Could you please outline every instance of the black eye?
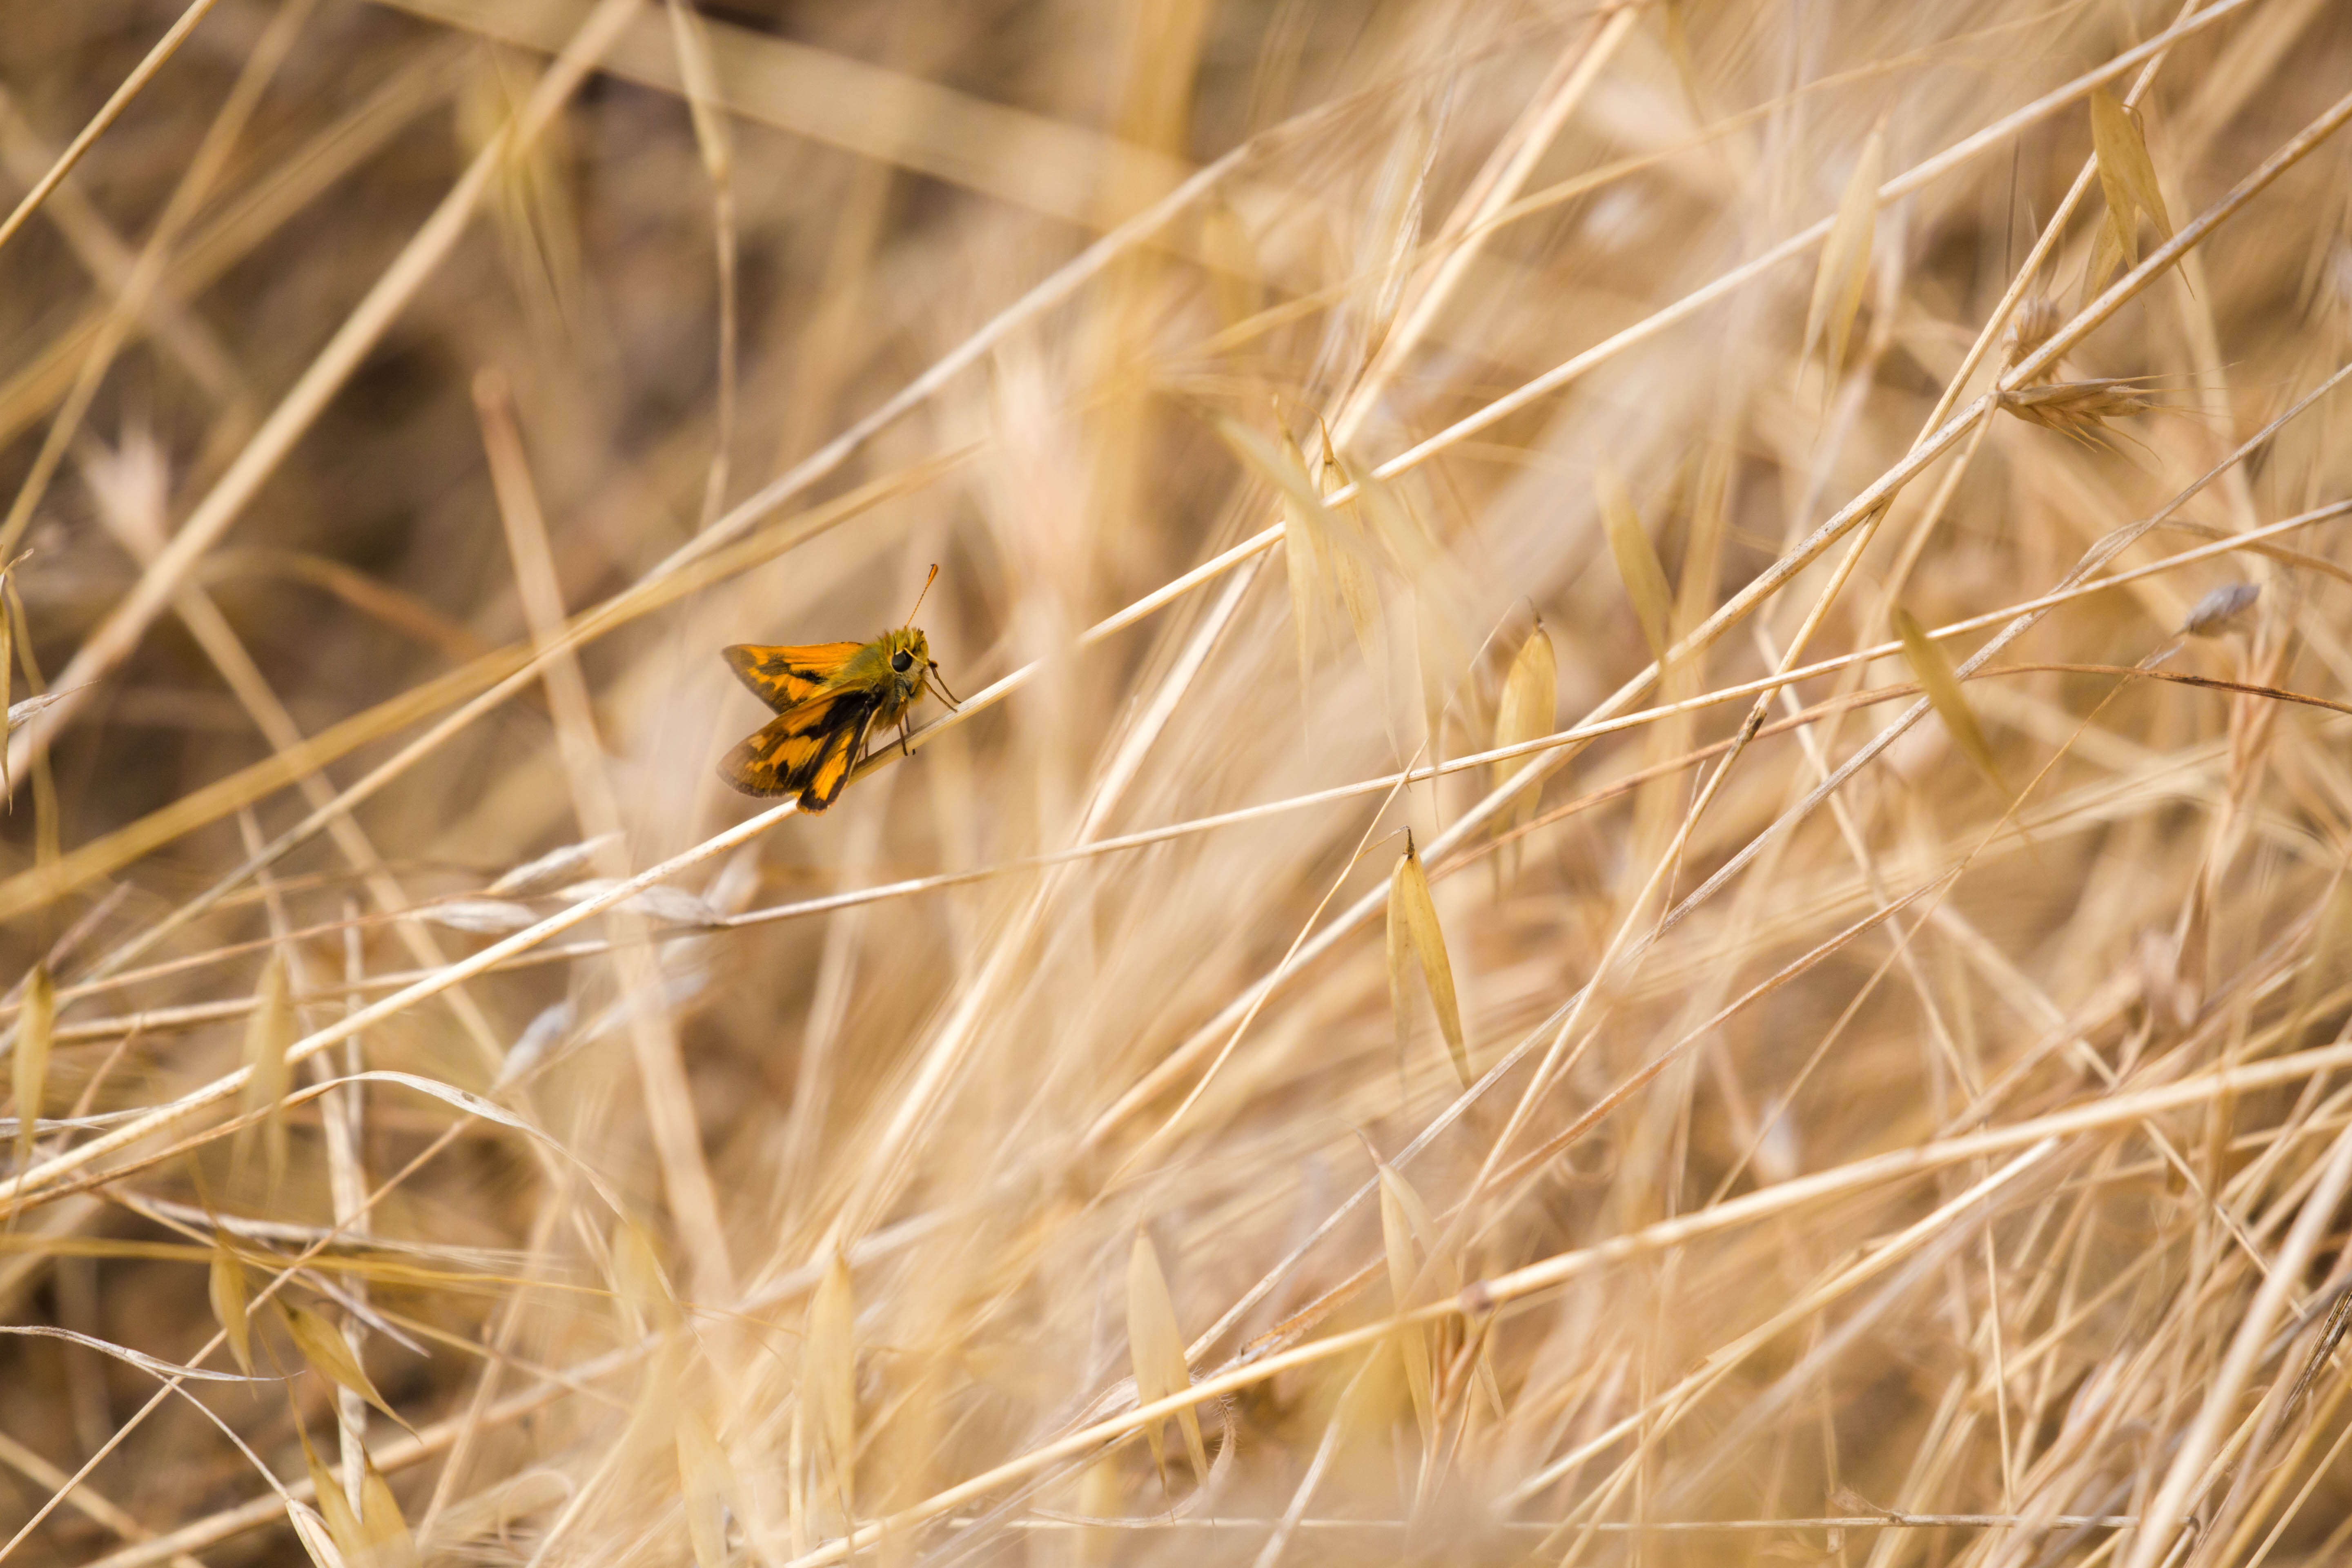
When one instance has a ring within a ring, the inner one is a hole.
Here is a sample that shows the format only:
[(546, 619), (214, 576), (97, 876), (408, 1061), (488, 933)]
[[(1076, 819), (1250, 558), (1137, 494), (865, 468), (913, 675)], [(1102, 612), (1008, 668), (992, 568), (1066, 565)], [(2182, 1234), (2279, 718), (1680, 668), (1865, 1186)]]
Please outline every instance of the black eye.
[(912, 656), (908, 651), (902, 649), (893, 655), (891, 661), (892, 669), (903, 674), (911, 668), (913, 662)]

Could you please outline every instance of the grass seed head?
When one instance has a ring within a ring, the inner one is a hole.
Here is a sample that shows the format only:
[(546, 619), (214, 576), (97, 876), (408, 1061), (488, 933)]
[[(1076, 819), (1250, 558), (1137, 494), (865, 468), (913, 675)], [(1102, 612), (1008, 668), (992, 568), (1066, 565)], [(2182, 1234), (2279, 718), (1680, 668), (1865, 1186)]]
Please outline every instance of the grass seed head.
[(334, 1548), (347, 1568), (373, 1568), (369, 1534), (341, 1481), (313, 1448), (307, 1428), (298, 1416), (295, 1424), (308, 1475), (313, 1489), (315, 1509)]
[(360, 1396), (362, 1400), (405, 1427), (406, 1423), (375, 1389), (342, 1331), (320, 1314), (293, 1302), (273, 1301), (304, 1363), (331, 1383)]
[(239, 1370), (251, 1376), (253, 1368), (247, 1287), (242, 1264), (225, 1244), (215, 1241), (208, 1269), (208, 1298), (215, 1319), (224, 1333)]
[(2088, 445), (2098, 445), (2094, 438), (2106, 432), (2111, 422), (2159, 406), (2151, 392), (2126, 378), (2109, 378), (2032, 385), (2002, 393), (2000, 405), (2012, 416)]
[(1663, 661), (1672, 640), (1672, 596), (1664, 567), (1635, 509), (1629, 490), (1614, 469), (1604, 464), (1595, 471), (1595, 491), (1611, 552), (1654, 658)]
[(837, 1251), (830, 1259), (811, 1300), (801, 1360), (800, 1395), (803, 1409), (810, 1413), (819, 1457), (833, 1497), (847, 1508), (854, 1506), (857, 1432), (856, 1306), (852, 1279), (846, 1260)]
[(1864, 142), (1843, 193), (1832, 224), (1820, 256), (1803, 335), (1803, 354), (1810, 356), (1817, 342), (1823, 347), (1826, 366), (1832, 376), (1843, 367), (1850, 333), (1866, 289), (1875, 233), (1879, 186), (1885, 180), (1885, 139), (1883, 130), (1874, 130)]
[[(1189, 1388), (1192, 1381), (1172, 1300), (1158, 1255), (1148, 1233), (1139, 1230), (1130, 1252), (1128, 1285), (1129, 1346), (1139, 1404), (1150, 1404)], [(1197, 1410), (1188, 1406), (1176, 1416), (1198, 1484), (1206, 1484), (1209, 1467)], [(1164, 1479), (1166, 1468), (1162, 1423), (1154, 1421), (1144, 1428), (1155, 1464)]]
[(2172, 229), (2138, 113), (2101, 87), (2089, 95), (2095, 153), (2101, 187), (2106, 202), (2110, 234), (2125, 265), (2137, 265), (2139, 256), (2137, 232), (2139, 220), (2145, 216), (2165, 240), (2171, 238)]
[(359, 1524), (368, 1568), (421, 1568), (421, 1553), (388, 1481), (371, 1460), (362, 1472)]
[[(1419, 1195), (1400, 1173), (1382, 1162), (1379, 1166), (1381, 1228), (1393, 1309), (1401, 1312), (1420, 1303), (1415, 1290), (1427, 1248), (1435, 1240), (1432, 1220)], [(1435, 1441), (1436, 1426), (1429, 1331), (1415, 1325), (1400, 1330), (1397, 1339), (1416, 1422), (1426, 1452)]]
[[(273, 951), (264, 966), (247, 1026), (244, 1056), (247, 1077), (241, 1093), (241, 1113), (247, 1118), (258, 1116), (257, 1133), (264, 1146), (268, 1194), (276, 1195), (286, 1173), (289, 1145), (283, 1102), (291, 1084), (288, 1051), (300, 1035), (291, 1001), (287, 963), (283, 952)], [(240, 1171), (245, 1167), (257, 1127), (251, 1122), (238, 1132), (234, 1147), (234, 1163)]]
[(1955, 742), (1976, 768), (2006, 798), (2011, 795), (1985, 732), (1942, 646), (1929, 637), (1908, 611), (1897, 606), (1891, 615), (1906, 662)]
[(2223, 584), (2208, 591), (2196, 602), (2182, 624), (2181, 634), (2192, 637), (2218, 637), (2242, 628), (2260, 596), (2261, 589), (2258, 584), (2242, 582)]
[(2064, 324), (2065, 312), (2058, 301), (2045, 294), (2035, 293), (2020, 300), (2004, 339), (2004, 365), (2014, 365), (2030, 358)]
[[(1521, 745), (1550, 734), (1557, 724), (1558, 666), (1553, 642), (1539, 619), (1536, 621), (1516, 655), (1504, 681), (1493, 733), (1495, 750)], [(1506, 830), (1531, 819), (1540, 795), (1540, 786), (1529, 786), (1514, 801), (1506, 817), (1496, 818)], [(1491, 787), (1498, 789), (1528, 764), (1525, 756), (1493, 763)], [(1512, 879), (1517, 848), (1507, 850), (1507, 860), (1499, 868), (1506, 886)]]
[(1407, 847), (1391, 871), (1387, 905), (1387, 958), (1392, 1016), (1401, 1062), (1410, 1036), (1411, 973), (1417, 970), (1428, 994), (1451, 1060), (1465, 1089), (1474, 1081), (1451, 963), (1426, 873), (1408, 835)]

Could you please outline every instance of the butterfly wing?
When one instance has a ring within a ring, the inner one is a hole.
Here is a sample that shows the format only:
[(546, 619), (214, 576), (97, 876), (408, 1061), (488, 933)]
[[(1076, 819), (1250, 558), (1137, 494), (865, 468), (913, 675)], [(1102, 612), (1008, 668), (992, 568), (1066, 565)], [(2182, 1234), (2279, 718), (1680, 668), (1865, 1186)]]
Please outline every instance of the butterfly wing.
[(774, 710), (781, 714), (816, 695), (827, 679), (843, 668), (864, 646), (854, 641), (793, 646), (736, 645), (724, 648), (723, 657), (737, 677)]
[(838, 796), (861, 750), (877, 708), (871, 693), (844, 690), (798, 703), (736, 746), (720, 763), (721, 776), (734, 788), (751, 795), (778, 796), (798, 794), (803, 810), (821, 813)]

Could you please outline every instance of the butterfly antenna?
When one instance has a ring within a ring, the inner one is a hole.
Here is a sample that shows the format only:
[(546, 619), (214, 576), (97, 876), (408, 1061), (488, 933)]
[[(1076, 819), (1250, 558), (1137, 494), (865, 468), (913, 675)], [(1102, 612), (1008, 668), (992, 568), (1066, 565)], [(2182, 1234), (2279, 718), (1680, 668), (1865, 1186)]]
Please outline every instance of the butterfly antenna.
[(914, 607), (909, 613), (904, 625), (910, 626), (914, 616), (919, 609), (921, 604), (928, 594), (929, 588), (938, 576), (940, 569), (938, 563), (933, 563), (930, 568), (923, 588), (919, 593)]

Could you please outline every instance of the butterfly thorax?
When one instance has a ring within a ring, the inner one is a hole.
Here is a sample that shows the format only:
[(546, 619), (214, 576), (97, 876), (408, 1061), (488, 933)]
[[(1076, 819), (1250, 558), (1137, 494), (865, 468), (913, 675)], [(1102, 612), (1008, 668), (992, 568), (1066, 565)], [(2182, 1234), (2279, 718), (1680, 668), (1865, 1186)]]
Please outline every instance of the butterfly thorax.
[(825, 681), (820, 690), (871, 692), (875, 700), (877, 725), (894, 724), (924, 688), (929, 657), (925, 633), (914, 627), (894, 628), (865, 646)]

